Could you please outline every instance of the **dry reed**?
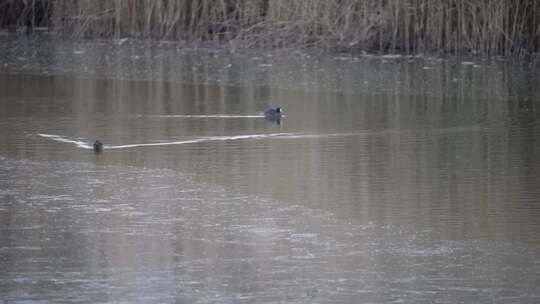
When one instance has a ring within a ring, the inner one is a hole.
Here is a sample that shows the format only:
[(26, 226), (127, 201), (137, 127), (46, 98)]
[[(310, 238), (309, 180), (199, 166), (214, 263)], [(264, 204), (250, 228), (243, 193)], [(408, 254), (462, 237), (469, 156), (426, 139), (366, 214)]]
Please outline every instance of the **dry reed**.
[[(131, 37), (225, 44), (233, 48), (297, 48), (313, 46), (335, 51), (370, 51), (412, 53), (438, 53), (492, 55), (522, 55), (538, 52), (540, 47), (540, 1), (536, 0), (287, 0), (35, 0), (45, 3), (51, 12), (50, 23), (62, 33), (79, 37)], [(6, 14), (6, 3), (14, 4), (15, 0), (0, 1), (0, 14)], [(25, 7), (31, 7), (33, 0), (25, 0)], [(27, 8), (22, 19), (33, 11)]]

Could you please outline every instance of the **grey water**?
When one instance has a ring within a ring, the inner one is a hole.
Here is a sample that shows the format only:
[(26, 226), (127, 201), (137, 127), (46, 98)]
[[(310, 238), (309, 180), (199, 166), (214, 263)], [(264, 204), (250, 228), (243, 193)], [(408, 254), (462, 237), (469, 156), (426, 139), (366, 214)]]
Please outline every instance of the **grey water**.
[[(170, 42), (143, 42), (132, 40), (78, 41), (0, 37), (0, 303), (465, 303), (540, 303), (540, 73), (535, 65), (499, 59), (466, 59), (419, 56), (325, 55), (297, 51), (285, 52), (237, 53), (223, 50), (187, 49)], [(263, 110), (278, 106), (285, 110), (280, 122), (265, 120)], [(104, 143), (103, 153), (93, 153), (92, 144), (97, 139)]]

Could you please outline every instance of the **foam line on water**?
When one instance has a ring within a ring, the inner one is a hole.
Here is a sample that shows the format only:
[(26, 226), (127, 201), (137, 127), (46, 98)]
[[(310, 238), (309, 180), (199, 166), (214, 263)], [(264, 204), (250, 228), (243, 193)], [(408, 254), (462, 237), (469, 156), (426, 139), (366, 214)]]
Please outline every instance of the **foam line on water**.
[(290, 133), (287, 135), (281, 137), (281, 138), (286, 139), (308, 139), (323, 138), (340, 137), (359, 136), (366, 135), (366, 133), (362, 133), (359, 132), (355, 133), (335, 133), (317, 134), (295, 133)]
[(295, 133), (271, 133), (269, 134), (253, 134), (247, 135), (225, 136), (211, 136), (179, 141), (162, 142), (152, 143), (129, 144), (125, 145), (117, 145), (105, 146), (105, 148), (110, 149), (121, 149), (139, 147), (154, 146), (158, 146), (177, 145), (198, 143), (202, 142), (219, 141), (245, 140), (248, 139), (260, 139), (291, 136)]
[(40, 133), (38, 135), (42, 137), (51, 139), (57, 141), (61, 142), (74, 144), (78, 147), (86, 149), (93, 149), (93, 145), (87, 142), (82, 140), (74, 139), (59, 135), (48, 134), (44, 134)]
[(196, 115), (161, 115), (158, 114), (154, 115), (138, 115), (138, 117), (162, 118), (263, 118), (264, 116), (263, 114), (253, 115), (238, 115), (218, 114)]
[[(203, 142), (220, 141), (245, 140), (254, 139), (277, 138), (281, 137), (296, 136), (296, 133), (268, 133), (266, 134), (253, 134), (229, 136), (211, 136), (175, 141), (148, 143), (142, 143), (119, 145), (104, 145), (104, 149), (110, 150), (111, 149), (123, 149), (139, 147), (158, 146), (178, 145), (199, 143)], [(39, 136), (61, 142), (74, 144), (80, 148), (89, 149), (93, 149), (93, 145), (86, 141), (70, 138), (65, 136), (39, 133)]]
[[(204, 142), (219, 141), (247, 140), (274, 139), (302, 139), (325, 138), (335, 137), (358, 136), (365, 135), (365, 133), (342, 133), (320, 134), (292, 133), (269, 133), (265, 134), (252, 134), (228, 136), (209, 136), (183, 140), (162, 142), (128, 144), (120, 145), (104, 145), (104, 149), (110, 150), (113, 149), (124, 149), (140, 147), (161, 146), (179, 145), (200, 143)], [(39, 136), (60, 142), (74, 144), (78, 147), (85, 149), (93, 149), (93, 144), (83, 139), (77, 139), (59, 135), (38, 133)]]
[(105, 145), (104, 148), (111, 149), (123, 149), (139, 147), (158, 146), (178, 145), (199, 143), (203, 142), (220, 141), (247, 140), (251, 139), (256, 140), (273, 138), (274, 139), (299, 139), (322, 138), (336, 137), (355, 136), (364, 135), (361, 133), (345, 133), (323, 134), (286, 133), (268, 133), (266, 134), (253, 134), (229, 136), (210, 136), (178, 141), (133, 144), (119, 145)]
[[(371, 132), (367, 131), (363, 132), (314, 134), (304, 133), (278, 133), (256, 134), (225, 136), (210, 136), (194, 138), (190, 139), (164, 142), (142, 143), (119, 145), (104, 145), (104, 149), (123, 149), (139, 147), (160, 146), (178, 145), (187, 144), (192, 144), (204, 142), (219, 141), (246, 140), (253, 139), (251, 140), (270, 139), (319, 139), (338, 137), (348, 137), (365, 136), (389, 134), (395, 132), (391, 130), (386, 130), (378, 132)], [(93, 143), (80, 138), (70, 138), (65, 136), (59, 135), (38, 133), (39, 136), (60, 142), (73, 144), (84, 149), (93, 149)]]

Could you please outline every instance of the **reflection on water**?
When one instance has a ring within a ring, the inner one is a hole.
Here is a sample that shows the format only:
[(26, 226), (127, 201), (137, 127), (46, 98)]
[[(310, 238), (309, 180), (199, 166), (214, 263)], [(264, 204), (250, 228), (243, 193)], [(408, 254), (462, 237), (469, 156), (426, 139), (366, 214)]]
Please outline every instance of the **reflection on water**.
[[(525, 66), (511, 66), (499, 61), (478, 62), (472, 65), (426, 58), (317, 57), (296, 53), (287, 56), (223, 54), (217, 51), (196, 52), (166, 48), (86, 43), (11, 42), (0, 49), (0, 150), (0, 302), (50, 301), (111, 302), (250, 303), (254, 302), (411, 303), (539, 303), (538, 278), (540, 271), (540, 161), (539, 73)], [(279, 125), (264, 119), (264, 109), (282, 106), (287, 113)], [(104, 153), (93, 153), (92, 144), (97, 139), (105, 144)]]
[[(477, 303), (489, 303), (495, 298), (534, 303), (538, 297), (535, 273), (526, 274), (531, 270), (538, 270), (536, 250), (518, 242), (461, 241), (445, 240), (429, 241), (428, 231), (402, 229), (373, 223), (352, 223), (341, 221), (330, 212), (249, 195), (233, 193), (219, 186), (197, 182), (188, 177), (168, 169), (147, 169), (76, 162), (48, 162), (14, 161), (3, 158), (0, 176), (3, 197), (8, 201), (2, 204), (3, 223), (1, 293), (6, 301), (47, 299), (53, 302), (69, 299), (86, 302), (215, 302), (359, 302), (451, 302), (458, 298)], [(508, 279), (519, 275), (523, 280)]]

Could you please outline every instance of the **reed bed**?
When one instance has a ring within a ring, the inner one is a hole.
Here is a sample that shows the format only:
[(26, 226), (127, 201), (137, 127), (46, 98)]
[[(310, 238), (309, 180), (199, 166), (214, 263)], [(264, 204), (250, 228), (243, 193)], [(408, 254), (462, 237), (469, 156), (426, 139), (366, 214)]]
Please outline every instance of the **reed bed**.
[[(130, 37), (173, 40), (195, 43), (212, 43), (233, 48), (300, 48), (313, 46), (333, 51), (375, 51), (387, 53), (437, 53), (520, 56), (540, 52), (540, 1), (536, 0), (34, 0), (45, 3), (50, 10), (50, 25), (63, 34), (79, 37)], [(32, 0), (25, 0), (26, 6), (32, 6)], [(14, 0), (5, 0), (0, 3), (14, 2)]]

